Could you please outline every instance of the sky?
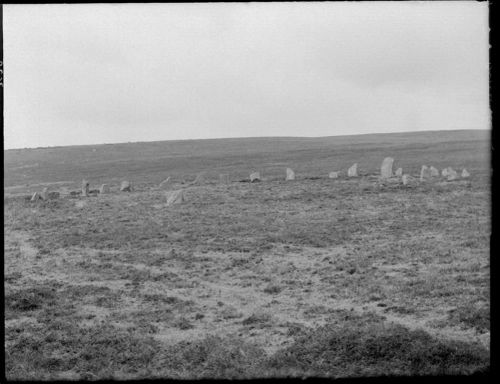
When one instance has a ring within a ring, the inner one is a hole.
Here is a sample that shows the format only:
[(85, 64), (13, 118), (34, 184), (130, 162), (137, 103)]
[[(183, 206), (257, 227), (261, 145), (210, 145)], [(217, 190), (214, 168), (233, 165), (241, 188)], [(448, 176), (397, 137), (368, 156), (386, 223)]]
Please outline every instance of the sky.
[(142, 4), (3, 5), (4, 51), (4, 149), (126, 142), (233, 137), (296, 136), (312, 137), (387, 132), (464, 129), (490, 129), (489, 78), (488, 4), (470, 1), (422, 2), (357, 2)]

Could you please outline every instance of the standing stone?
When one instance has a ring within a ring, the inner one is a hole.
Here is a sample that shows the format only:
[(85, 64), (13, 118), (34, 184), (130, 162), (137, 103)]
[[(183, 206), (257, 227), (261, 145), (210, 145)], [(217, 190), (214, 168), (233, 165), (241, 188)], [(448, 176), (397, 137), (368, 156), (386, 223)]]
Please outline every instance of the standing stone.
[(295, 180), (295, 175), (294, 171), (290, 168), (287, 168), (286, 171), (286, 180)]
[(82, 191), (81, 195), (85, 197), (89, 195), (89, 183), (86, 179), (82, 180), (82, 186), (81, 191)]
[(43, 189), (40, 195), (40, 196), (43, 200), (47, 200), (49, 198), (48, 193), (48, 188), (46, 187), (44, 188)]
[(108, 185), (106, 184), (102, 184), (99, 190), (99, 193), (102, 194), (106, 194), (110, 193), (110, 189)]
[(358, 176), (357, 169), (357, 163), (354, 163), (348, 170), (348, 177), (354, 177)]
[(41, 197), (39, 193), (38, 192), (34, 192), (31, 198), (31, 201), (36, 201), (40, 199), (41, 199)]
[(260, 172), (254, 172), (250, 174), (250, 182), (256, 182), (261, 181), (260, 174)]
[(228, 184), (229, 182), (229, 175), (227, 174), (220, 174), (219, 177), (219, 182), (223, 184)]
[(395, 176), (401, 177), (403, 175), (403, 171), (402, 168), (398, 168), (395, 172)]
[(420, 178), (421, 183), (423, 180), (428, 179), (431, 177), (430, 168), (425, 165), (423, 165), (421, 169)]
[(409, 175), (405, 174), (403, 175), (402, 176), (402, 181), (403, 185), (407, 185), (409, 182)]
[(329, 178), (334, 179), (338, 178), (339, 176), (339, 172), (330, 172), (329, 174)]
[(431, 177), (439, 177), (439, 170), (433, 166), (431, 166), (430, 169), (430, 173)]
[(390, 157), (386, 157), (383, 161), (381, 167), (381, 177), (384, 178), (389, 178), (393, 176), (392, 171), (392, 170), (394, 159)]
[(455, 180), (459, 177), (458, 176), (457, 172), (450, 167), (448, 168), (447, 179), (449, 181)]
[(470, 173), (464, 168), (461, 175), (463, 177), (461, 178), (466, 178), (470, 177)]
[(449, 168), (444, 168), (442, 171), (442, 177), (446, 177), (448, 176)]
[(120, 189), (120, 191), (131, 192), (131, 186), (130, 182), (125, 180), (126, 181), (122, 181)]
[(185, 190), (181, 189), (180, 190), (170, 191), (166, 193), (167, 205), (168, 206), (176, 204), (180, 204), (184, 202), (185, 200), (184, 191)]
[(166, 178), (168, 179), (163, 180), (159, 185), (160, 188), (162, 189), (166, 189), (170, 184), (170, 177), (170, 176)]

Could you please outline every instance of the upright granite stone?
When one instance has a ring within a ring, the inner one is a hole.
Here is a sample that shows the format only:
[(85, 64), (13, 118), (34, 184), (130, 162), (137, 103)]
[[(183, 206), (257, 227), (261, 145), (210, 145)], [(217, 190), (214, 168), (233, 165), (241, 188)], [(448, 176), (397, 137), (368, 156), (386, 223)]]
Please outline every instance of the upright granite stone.
[(421, 169), (420, 178), (420, 180), (421, 182), (427, 180), (425, 179), (429, 179), (431, 177), (430, 168), (425, 165), (423, 165)]
[(444, 168), (441, 173), (442, 177), (446, 177), (448, 176), (449, 168)]
[(470, 177), (470, 173), (464, 168), (461, 175), (463, 177), (461, 178), (466, 178)]
[(329, 174), (329, 178), (334, 179), (338, 178), (339, 176), (339, 172), (330, 172)]
[(184, 191), (185, 190), (181, 189), (180, 190), (176, 190), (167, 192), (166, 195), (167, 202), (167, 206), (184, 203), (185, 199)]
[(295, 175), (294, 171), (290, 168), (287, 168), (286, 171), (286, 180), (295, 180)]
[(131, 186), (130, 182), (125, 180), (124, 182), (123, 180), (120, 187), (120, 191), (127, 192), (131, 192)]
[(386, 157), (383, 161), (381, 167), (381, 177), (384, 178), (389, 178), (393, 176), (393, 172), (392, 170), (394, 159), (390, 157)]
[(395, 176), (402, 177), (403, 173), (403, 169), (401, 167), (399, 168), (395, 171)]
[(45, 187), (40, 194), (40, 196), (43, 200), (47, 200), (49, 197), (48, 189), (49, 188)]
[(403, 175), (402, 176), (402, 181), (403, 185), (407, 185), (409, 182), (409, 175), (405, 174)]
[(250, 182), (260, 182), (261, 180), (260, 176), (260, 172), (254, 172), (250, 174)]
[(431, 166), (430, 169), (430, 176), (433, 177), (439, 177), (439, 170), (433, 166)]
[(81, 196), (83, 196), (85, 197), (89, 195), (89, 183), (86, 179), (82, 180)]
[(348, 175), (348, 177), (354, 177), (358, 176), (357, 168), (358, 164), (356, 163), (349, 168), (347, 173)]
[(450, 167), (448, 168), (447, 179), (448, 181), (452, 181), (458, 179), (458, 176), (457, 172)]
[(108, 185), (106, 184), (102, 184), (99, 190), (99, 194), (106, 194), (110, 193), (110, 189)]

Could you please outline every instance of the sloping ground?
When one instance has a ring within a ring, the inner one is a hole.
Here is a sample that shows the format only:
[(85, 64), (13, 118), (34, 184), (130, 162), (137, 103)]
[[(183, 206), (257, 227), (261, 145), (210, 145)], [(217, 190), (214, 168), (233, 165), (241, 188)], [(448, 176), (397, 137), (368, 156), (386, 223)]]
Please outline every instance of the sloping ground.
[(32, 203), (22, 198), (5, 199), (6, 366), (8, 379), (52, 378), (231, 377), (300, 376), (354, 376), (396, 374), (468, 374), (489, 371), (489, 190), (480, 174), (467, 181), (425, 183), (409, 187), (368, 177), (355, 179), (275, 181), (252, 184), (204, 185), (186, 190), (187, 203), (167, 207), (163, 193), (154, 189), (84, 198), (70, 198)]

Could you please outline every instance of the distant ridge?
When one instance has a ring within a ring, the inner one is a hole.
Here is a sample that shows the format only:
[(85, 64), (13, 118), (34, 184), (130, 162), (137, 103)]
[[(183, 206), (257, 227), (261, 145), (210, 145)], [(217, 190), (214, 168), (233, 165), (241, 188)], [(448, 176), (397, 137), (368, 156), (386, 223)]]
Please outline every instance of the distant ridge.
[(468, 133), (474, 136), (490, 137), (491, 129), (463, 129), (461, 130), (442, 130), (420, 131), (395, 132), (373, 133), (365, 133), (346, 135), (314, 136), (272, 136), (213, 138), (195, 139), (165, 140), (108, 143), (56, 146), (21, 148), (14, 148), (4, 149), (4, 152), (10, 151), (29, 150), (51, 149), (70, 148), (70, 147), (77, 148), (91, 147), (96, 148), (100, 146), (120, 145), (134, 145), (172, 143), (184, 143), (207, 142), (226, 141), (230, 142), (245, 141), (286, 140), (292, 140), (313, 141), (319, 139), (336, 139), (338, 140), (354, 138), (364, 139), (368, 138), (395, 137), (413, 137), (427, 135), (442, 135), (446, 136), (454, 134), (464, 134)]

